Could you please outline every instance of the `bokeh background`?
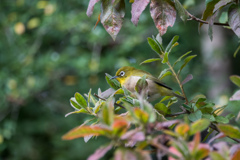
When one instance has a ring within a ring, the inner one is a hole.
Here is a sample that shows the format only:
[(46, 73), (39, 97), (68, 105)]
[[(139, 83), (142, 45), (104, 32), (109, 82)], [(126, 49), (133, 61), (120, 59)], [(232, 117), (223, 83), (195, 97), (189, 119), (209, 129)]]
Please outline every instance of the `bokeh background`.
[[(122, 28), (116, 40), (112, 40), (100, 23), (95, 29), (93, 29), (100, 11), (100, 4), (95, 5), (94, 15), (90, 18), (86, 16), (88, 0), (51, 0), (47, 1), (13, 0), (2, 0), (0, 6), (0, 92), (0, 159), (9, 160), (28, 159), (32, 160), (49, 159), (58, 160), (85, 159), (107, 139), (101, 138), (90, 140), (87, 144), (81, 139), (70, 141), (61, 141), (61, 136), (72, 128), (81, 124), (87, 117), (82, 114), (77, 114), (64, 118), (65, 114), (72, 111), (69, 101), (75, 92), (86, 93), (92, 88), (92, 92), (96, 92), (99, 87), (102, 91), (109, 88), (105, 80), (105, 73), (114, 74), (119, 67), (129, 65), (146, 70), (157, 77), (166, 66), (156, 62), (148, 64), (138, 65), (147, 58), (158, 57), (147, 44), (147, 37), (158, 34), (150, 15), (148, 6), (141, 16), (137, 28), (132, 24), (130, 12), (131, 7), (127, 1), (126, 9), (127, 11)], [(182, 81), (190, 72), (195, 78), (185, 85), (186, 94), (190, 98), (198, 94), (204, 94), (212, 101), (219, 105), (224, 105), (237, 88), (229, 80), (229, 76), (233, 74), (240, 75), (239, 62), (240, 55), (233, 59), (233, 54), (240, 42), (231, 30), (216, 26), (212, 29), (214, 33), (212, 43), (207, 34), (207, 24), (199, 31), (197, 22), (189, 21), (184, 23), (178, 17), (175, 24), (163, 37), (163, 44), (166, 45), (175, 34), (180, 36), (179, 45), (170, 56), (171, 61), (175, 60), (181, 55), (191, 50), (197, 56), (182, 72)], [(182, 0), (184, 4), (192, 14), (200, 17), (204, 9), (204, 2), (196, 2), (192, 0)], [(174, 79), (168, 77), (162, 80), (175, 89), (179, 90)], [(222, 14), (215, 18), (223, 22), (227, 20), (226, 14)]]

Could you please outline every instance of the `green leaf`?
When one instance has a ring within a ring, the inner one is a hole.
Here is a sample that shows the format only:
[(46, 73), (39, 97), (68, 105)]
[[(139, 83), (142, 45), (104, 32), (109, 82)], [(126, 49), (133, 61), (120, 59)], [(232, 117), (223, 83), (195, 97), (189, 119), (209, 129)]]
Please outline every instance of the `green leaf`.
[(102, 108), (102, 119), (104, 123), (110, 126), (111, 126), (114, 120), (114, 98), (110, 97), (106, 102), (104, 106)]
[(164, 65), (167, 61), (168, 63), (168, 57), (169, 53), (167, 52), (165, 52), (164, 57), (162, 61), (162, 62)]
[(198, 55), (190, 55), (192, 56), (188, 56), (188, 57), (184, 59), (184, 63), (181, 67), (178, 72), (178, 76), (179, 75), (181, 71), (187, 64), (188, 63), (192, 60), (190, 59), (192, 59)]
[(178, 41), (179, 37), (177, 34), (176, 37), (175, 35), (169, 43), (165, 50), (165, 52), (169, 52), (170, 53), (171, 48), (172, 48), (177, 41)]
[(183, 107), (189, 111), (193, 110), (192, 109), (191, 107), (185, 104), (182, 104)]
[(202, 112), (199, 110), (195, 112), (188, 115), (189, 120), (193, 122), (198, 120), (201, 119), (202, 116)]
[(227, 115), (226, 118), (230, 120), (235, 117), (235, 115), (231, 113)]
[(225, 124), (220, 124), (216, 126), (218, 127), (217, 128), (223, 133), (227, 136), (232, 137), (230, 138), (235, 138), (240, 139), (240, 129), (237, 127), (231, 125)]
[(212, 160), (225, 160), (225, 159), (221, 154), (216, 151), (214, 151), (210, 153), (210, 156)]
[(192, 52), (193, 51), (190, 51), (184, 54), (180, 57), (174, 62), (173, 67), (179, 62), (180, 62), (182, 58), (183, 58)]
[(160, 102), (166, 101), (167, 100), (173, 97), (174, 96), (166, 96), (162, 98)]
[(166, 105), (162, 103), (158, 102), (160, 103), (155, 104), (154, 108), (160, 113), (164, 115), (168, 114), (170, 111), (168, 107), (166, 107)]
[(223, 124), (229, 123), (229, 119), (225, 117), (221, 116), (216, 116), (215, 118), (216, 122), (221, 123), (225, 123)]
[(81, 109), (82, 108), (76, 101), (75, 97), (73, 97), (70, 99), (70, 103), (73, 108), (77, 110)]
[(156, 37), (152, 36), (153, 39), (157, 44), (161, 52), (161, 54), (164, 53), (164, 49), (162, 45), (162, 39), (159, 33), (158, 33)]
[[(202, 19), (202, 20), (206, 21), (208, 17), (212, 16), (214, 12), (213, 12), (215, 5), (221, 0), (208, 0), (210, 1), (206, 1), (206, 8), (203, 14)], [(204, 24), (202, 23), (200, 23), (199, 26), (200, 27)]]
[(161, 55), (162, 53), (157, 43), (158, 42), (154, 42), (156, 41), (151, 38), (148, 38), (148, 42), (153, 51), (154, 51), (158, 54)]
[(72, 114), (76, 114), (81, 113), (89, 114), (89, 112), (82, 108), (82, 109), (75, 111), (67, 113), (65, 116), (66, 117)]
[(112, 79), (111, 80), (112, 76), (106, 73), (105, 74), (106, 76), (105, 77), (107, 82), (110, 86), (112, 88), (116, 90), (120, 88), (121, 85), (120, 84), (116, 79)]
[(203, 118), (210, 120), (211, 122), (215, 121), (215, 117), (213, 115), (205, 113), (205, 114), (202, 115), (202, 119)]
[(236, 58), (236, 56), (240, 49), (240, 44), (234, 53), (234, 58)]
[(87, 110), (87, 103), (85, 99), (84, 98), (80, 93), (76, 92), (75, 94), (75, 98), (77, 102), (80, 106), (86, 110)]
[(165, 77), (173, 74), (172, 73), (171, 71), (167, 71), (166, 69), (163, 70), (166, 71), (163, 75), (162, 73), (163, 73), (162, 71), (160, 75), (159, 78), (161, 80)]
[(135, 107), (137, 108), (134, 108), (134, 114), (135, 116), (140, 122), (147, 123), (149, 118), (149, 114), (148, 113), (144, 111), (139, 108)]
[(197, 133), (197, 132), (201, 132), (207, 128), (208, 128), (208, 127), (210, 124), (209, 120), (205, 119), (202, 119), (198, 120), (191, 124), (190, 131), (190, 133), (188, 134), (193, 135)]
[(231, 77), (230, 75), (230, 80), (236, 85), (239, 87), (240, 87), (240, 76), (236, 75), (232, 75)]
[(178, 0), (174, 0), (176, 9), (177, 9), (178, 13), (178, 14), (183, 21), (186, 22), (186, 20), (187, 20), (189, 16), (187, 11), (186, 10)]
[(140, 65), (144, 64), (145, 63), (149, 63), (157, 61), (160, 61), (162, 59), (160, 58), (151, 58), (153, 59), (148, 59), (140, 63)]

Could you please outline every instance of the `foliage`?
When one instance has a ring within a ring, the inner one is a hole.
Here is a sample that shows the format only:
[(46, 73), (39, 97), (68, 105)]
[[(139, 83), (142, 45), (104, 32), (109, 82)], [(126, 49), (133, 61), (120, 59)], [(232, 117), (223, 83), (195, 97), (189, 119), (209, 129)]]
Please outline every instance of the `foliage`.
[[(164, 70), (160, 77), (173, 76), (177, 82), (185, 99), (185, 103), (179, 102), (175, 97), (167, 96), (162, 98), (159, 102), (154, 105), (147, 101), (147, 89), (146, 77), (143, 77), (137, 82), (134, 94), (125, 88), (120, 88), (117, 81), (111, 82), (111, 76), (106, 73), (106, 79), (111, 89), (101, 92), (99, 88), (99, 93), (92, 95), (91, 90), (84, 96), (88, 99), (86, 100), (78, 92), (70, 101), (75, 111), (70, 113), (83, 113), (88, 114), (90, 118), (80, 126), (71, 130), (62, 137), (65, 141), (83, 137), (87, 143), (90, 137), (104, 136), (111, 140), (99, 148), (88, 159), (90, 160), (99, 159), (111, 149), (115, 148), (114, 159), (150, 159), (155, 154), (159, 160), (166, 155), (170, 160), (179, 159), (201, 159), (205, 158), (218, 159), (235, 159), (240, 151), (239, 144), (234, 144), (234, 141), (239, 143), (240, 135), (240, 128), (229, 124), (229, 120), (233, 118), (230, 114), (224, 117), (219, 115), (219, 112), (225, 108), (226, 106), (216, 108), (215, 104), (207, 101), (206, 97), (202, 95), (197, 95), (189, 101), (184, 91), (184, 87), (194, 76), (187, 76), (185, 80), (180, 79), (181, 72), (196, 55), (187, 55), (191, 52), (184, 54), (175, 61), (173, 66), (169, 60), (171, 57), (171, 50), (178, 45), (178, 36), (174, 36), (165, 49), (156, 37), (148, 38), (148, 42), (152, 49), (156, 52), (159, 57), (158, 59), (148, 59), (141, 63), (150, 63), (161, 59), (163, 64), (167, 64), (168, 68)], [(210, 139), (208, 143), (202, 143), (200, 134), (206, 129), (209, 133), (204, 138), (205, 141), (214, 130), (218, 133)], [(179, 113), (174, 113), (170, 110), (170, 106), (178, 102), (183, 111)], [(216, 140), (225, 137), (227, 137), (233, 140), (230, 145), (225, 142), (216, 142)], [(231, 79), (238, 84), (238, 77), (234, 75)], [(225, 153), (221, 147), (215, 147), (220, 144), (225, 147)], [(176, 63), (182, 63), (181, 67), (176, 67)], [(194, 138), (191, 140), (191, 135)], [(183, 117), (178, 115), (184, 115)]]

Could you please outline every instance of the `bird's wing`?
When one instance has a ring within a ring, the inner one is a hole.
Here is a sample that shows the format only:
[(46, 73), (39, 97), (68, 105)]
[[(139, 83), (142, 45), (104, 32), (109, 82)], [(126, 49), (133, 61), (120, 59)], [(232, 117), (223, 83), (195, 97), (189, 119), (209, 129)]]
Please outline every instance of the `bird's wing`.
[(164, 87), (170, 90), (172, 90), (172, 88), (168, 86), (156, 78), (152, 76), (147, 76), (147, 79), (149, 79), (153, 81), (160, 86)]

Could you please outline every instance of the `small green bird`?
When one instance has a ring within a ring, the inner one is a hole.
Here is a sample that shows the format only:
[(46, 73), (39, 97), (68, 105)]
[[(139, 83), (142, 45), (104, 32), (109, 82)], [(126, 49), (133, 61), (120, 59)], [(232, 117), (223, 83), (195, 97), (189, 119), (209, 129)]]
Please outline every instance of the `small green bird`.
[(173, 92), (171, 88), (163, 83), (158, 79), (153, 76), (149, 73), (145, 71), (137, 69), (133, 67), (127, 66), (121, 68), (117, 71), (115, 76), (110, 79), (115, 79), (119, 81), (121, 85), (130, 91), (133, 92), (135, 91), (135, 87), (138, 80), (145, 75), (146, 75), (146, 80), (148, 84), (147, 92), (148, 94), (148, 100), (151, 101), (155, 100), (161, 97), (162, 96), (174, 96), (184, 100), (185, 98)]

